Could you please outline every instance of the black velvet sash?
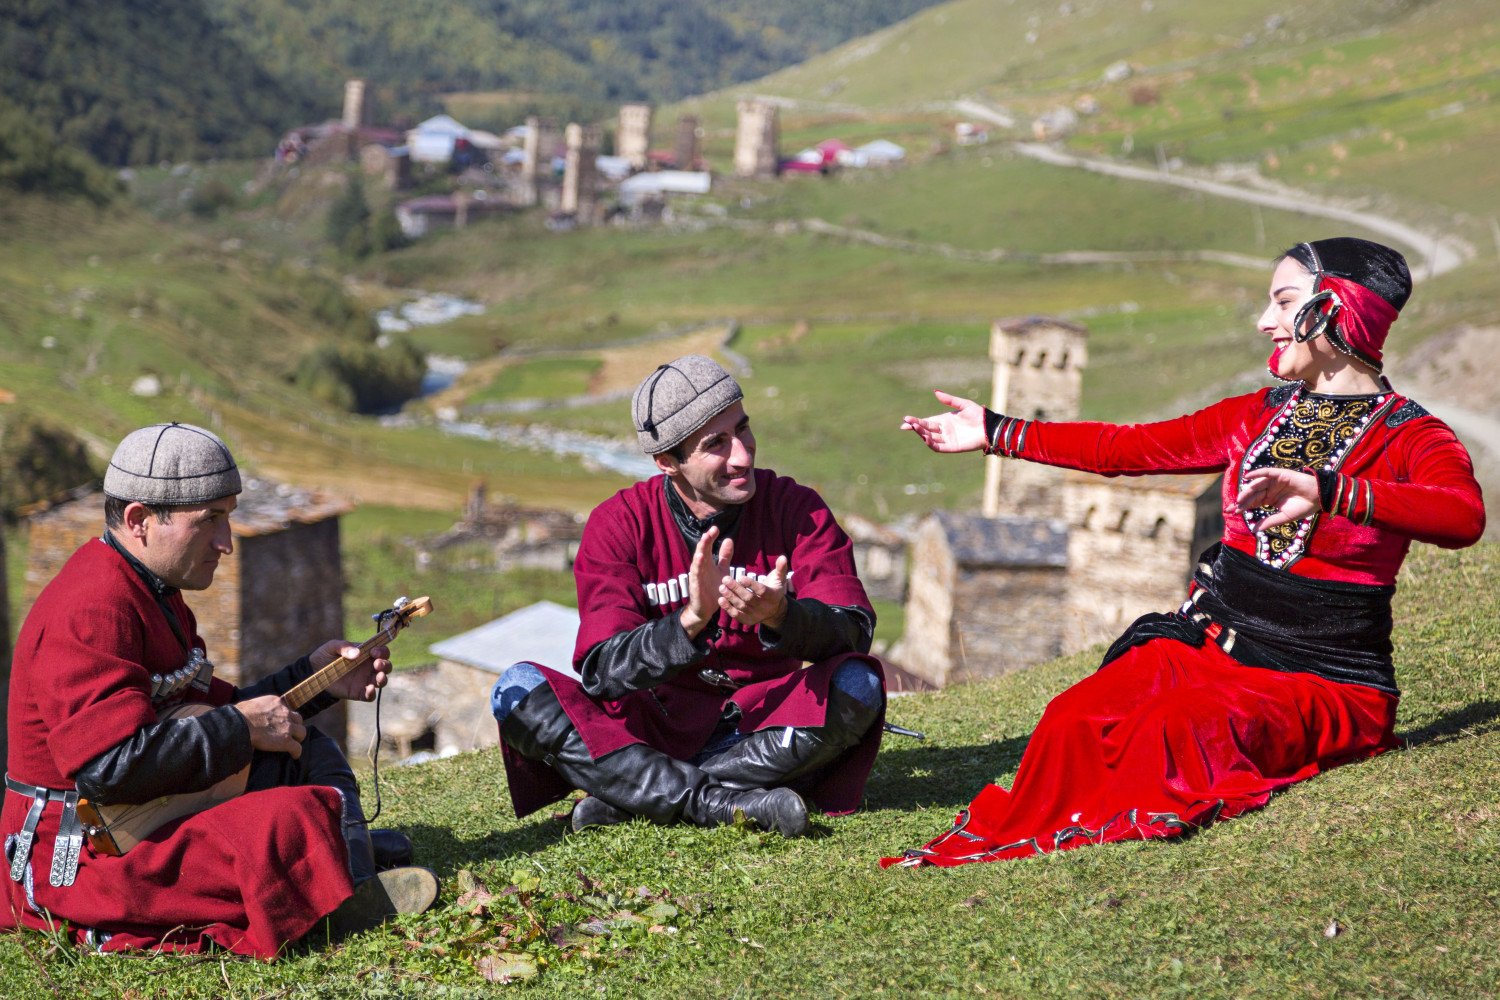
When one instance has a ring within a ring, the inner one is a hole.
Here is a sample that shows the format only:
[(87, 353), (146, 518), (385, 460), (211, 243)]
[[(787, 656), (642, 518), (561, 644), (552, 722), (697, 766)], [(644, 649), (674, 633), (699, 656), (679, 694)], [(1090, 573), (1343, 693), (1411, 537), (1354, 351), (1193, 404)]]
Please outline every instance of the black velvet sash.
[(1219, 543), (1204, 552), (1194, 578), (1199, 591), (1184, 613), (1146, 615), (1136, 621), (1107, 652), (1101, 667), (1124, 653), (1129, 647), (1157, 638), (1172, 638), (1199, 647), (1205, 639), (1208, 622), (1191, 617), (1199, 612), (1226, 630), (1214, 640), (1235, 660), (1245, 665), (1285, 671), (1311, 673), (1337, 682), (1360, 684), (1397, 695), (1391, 644), (1393, 585), (1369, 585), (1311, 579), (1268, 567), (1255, 559)]

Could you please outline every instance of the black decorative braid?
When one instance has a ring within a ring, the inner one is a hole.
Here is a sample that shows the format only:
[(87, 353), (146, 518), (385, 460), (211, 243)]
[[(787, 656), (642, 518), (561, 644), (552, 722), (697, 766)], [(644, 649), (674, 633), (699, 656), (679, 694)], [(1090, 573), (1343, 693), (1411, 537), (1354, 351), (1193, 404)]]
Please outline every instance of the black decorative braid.
[[(1274, 439), (1249, 464), (1250, 469), (1270, 467), (1294, 469), (1323, 466), (1359, 433), (1380, 401), (1378, 396), (1335, 397), (1309, 394), (1298, 401)], [(1279, 559), (1287, 555), (1289, 549), (1304, 545), (1297, 521), (1263, 530), (1270, 559)]]
[(1403, 405), (1396, 409), (1387, 416), (1385, 423), (1388, 428), (1395, 428), (1414, 419), (1429, 415), (1429, 411), (1416, 401), (1408, 399)]
[(1274, 409), (1284, 405), (1301, 383), (1295, 382), (1276, 387), (1266, 397), (1265, 404), (1268, 409)]
[(1302, 471), (1312, 472), (1317, 478), (1321, 510), (1326, 513), (1332, 512), (1335, 500), (1335, 494), (1340, 476), (1336, 471), (1324, 468), (1320, 469), (1306, 468)]

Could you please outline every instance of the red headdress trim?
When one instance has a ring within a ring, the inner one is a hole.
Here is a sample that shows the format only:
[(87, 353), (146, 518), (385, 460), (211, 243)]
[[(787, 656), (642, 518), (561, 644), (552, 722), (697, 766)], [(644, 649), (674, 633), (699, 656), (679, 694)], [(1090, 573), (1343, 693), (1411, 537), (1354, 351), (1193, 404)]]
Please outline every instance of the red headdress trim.
[(1335, 291), (1343, 307), (1328, 332), (1332, 343), (1375, 368), (1377, 372), (1381, 370), (1383, 345), (1399, 312), (1379, 294), (1354, 281), (1324, 273), (1320, 275), (1315, 289)]

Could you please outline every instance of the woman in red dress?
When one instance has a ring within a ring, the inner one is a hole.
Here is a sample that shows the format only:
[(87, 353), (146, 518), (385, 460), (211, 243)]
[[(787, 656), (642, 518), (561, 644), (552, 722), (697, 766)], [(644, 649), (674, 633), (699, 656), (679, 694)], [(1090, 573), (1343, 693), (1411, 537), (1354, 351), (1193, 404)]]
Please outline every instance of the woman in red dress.
[(979, 451), (1106, 475), (1224, 472), (1225, 535), (1202, 556), (1182, 608), (1139, 618), (1108, 650), (1099, 670), (1050, 701), (1025, 751), (1011, 788), (985, 787), (945, 834), (882, 865), (940, 866), (1023, 857), (1093, 843), (1172, 836), (1263, 806), (1275, 791), (1335, 766), (1396, 747), (1393, 726), (1399, 696), (1391, 654), (1391, 602), (1398, 570), (1413, 539), (1455, 549), (1475, 543), (1484, 531), (1484, 506), (1467, 452), (1445, 424), (1394, 390), (1381, 372), (1384, 339), (1412, 290), (1403, 256), (1381, 244), (1345, 237), (1300, 244), (1281, 255), (1257, 328), (1273, 342), (1268, 371), (1285, 384), (1226, 400), (1174, 420), (1135, 425), (1030, 421), (993, 413), (974, 401), (936, 393), (952, 412), (902, 422), (937, 453)]

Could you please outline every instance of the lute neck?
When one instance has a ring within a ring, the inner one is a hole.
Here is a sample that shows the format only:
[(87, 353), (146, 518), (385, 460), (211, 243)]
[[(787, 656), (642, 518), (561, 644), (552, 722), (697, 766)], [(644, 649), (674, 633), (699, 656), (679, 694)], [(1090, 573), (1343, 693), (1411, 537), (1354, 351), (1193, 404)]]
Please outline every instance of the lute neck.
[(395, 622), (383, 629), (360, 646), (358, 655), (353, 658), (339, 657), (334, 660), (295, 686), (282, 697), (288, 707), (297, 712), (308, 702), (370, 659), (370, 649), (391, 642), (405, 622), (398, 617)]

